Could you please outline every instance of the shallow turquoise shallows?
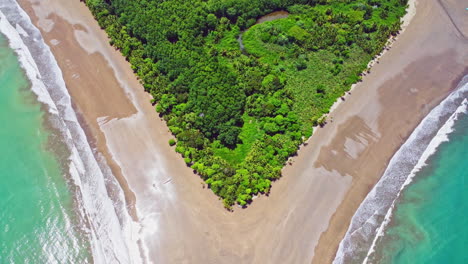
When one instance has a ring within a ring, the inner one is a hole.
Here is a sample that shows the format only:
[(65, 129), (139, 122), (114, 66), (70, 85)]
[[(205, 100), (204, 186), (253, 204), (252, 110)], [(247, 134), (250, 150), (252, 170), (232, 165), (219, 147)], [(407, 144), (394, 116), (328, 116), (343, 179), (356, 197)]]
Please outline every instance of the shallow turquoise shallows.
[(18, 62), (15, 54), (8, 46), (5, 37), (0, 34), (0, 189), (0, 263), (86, 263), (90, 261), (88, 251), (89, 245), (81, 234), (75, 213), (73, 209), (73, 199), (63, 173), (63, 169), (48, 146), (52, 134), (45, 129), (45, 112), (30, 89), (30, 85)]
[(426, 263), (430, 264), (449, 263), (453, 264), (462, 263), (468, 263), (468, 190), (467, 186), (468, 172), (468, 115), (465, 113), (460, 115), (454, 126), (454, 131), (449, 136), (449, 141), (441, 144), (436, 152), (428, 161), (428, 165), (419, 172), (409, 187), (403, 191), (401, 199), (397, 205), (391, 223), (386, 232), (383, 240), (377, 248), (378, 263)]

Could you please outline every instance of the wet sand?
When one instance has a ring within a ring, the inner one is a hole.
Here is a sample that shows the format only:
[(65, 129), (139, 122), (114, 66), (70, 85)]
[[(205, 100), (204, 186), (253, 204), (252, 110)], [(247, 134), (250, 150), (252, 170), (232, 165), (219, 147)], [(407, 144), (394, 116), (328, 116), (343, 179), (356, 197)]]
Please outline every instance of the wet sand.
[(124, 190), (132, 213), (140, 228), (134, 235), (141, 239), (144, 259), (157, 263), (311, 263), (330, 263), (355, 211), (368, 192), (379, 179), (393, 154), (425, 115), (451, 91), (468, 65), (467, 42), (461, 30), (467, 28), (459, 10), (463, 4), (461, 0), (445, 0), (446, 8), (442, 8), (438, 0), (419, 1), (417, 11), (409, 26), (364, 79), (331, 114), (333, 121), (315, 132), (307, 146), (302, 146), (298, 156), (293, 158), (293, 165), (284, 167), (282, 179), (274, 183), (269, 197), (261, 196), (247, 209), (235, 209), (232, 213), (225, 210), (221, 202), (185, 164), (181, 157), (167, 144), (171, 136), (165, 124), (158, 116), (127, 62), (108, 42), (107, 38), (83, 3), (76, 0), (19, 0), (20, 3), (41, 31), (62, 69), (67, 86), (92, 142), (105, 157)]

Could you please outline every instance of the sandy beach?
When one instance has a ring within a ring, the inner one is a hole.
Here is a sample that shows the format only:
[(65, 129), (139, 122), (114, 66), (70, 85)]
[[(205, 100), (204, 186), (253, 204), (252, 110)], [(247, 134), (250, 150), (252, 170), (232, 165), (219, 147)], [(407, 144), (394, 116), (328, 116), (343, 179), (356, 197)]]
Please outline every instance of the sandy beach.
[(318, 129), (290, 164), (283, 169), (283, 177), (274, 183), (270, 195), (258, 197), (247, 209), (235, 208), (234, 212), (225, 211), (221, 202), (185, 164), (181, 157), (167, 143), (172, 137), (150, 103), (150, 98), (134, 75), (127, 61), (113, 48), (85, 5), (78, 0), (18, 0), (42, 34), (58, 62), (77, 111), (93, 145), (104, 156), (125, 192), (129, 210), (135, 221), (134, 239), (139, 239), (142, 257), (146, 263), (314, 263), (331, 263), (356, 209), (381, 176), (390, 158), (426, 114), (455, 88), (459, 80), (468, 70), (468, 20), (462, 18), (467, 15), (462, 0), (426, 0), (417, 2), (415, 15), (404, 32), (345, 100), (329, 114), (334, 119), (323, 128)]

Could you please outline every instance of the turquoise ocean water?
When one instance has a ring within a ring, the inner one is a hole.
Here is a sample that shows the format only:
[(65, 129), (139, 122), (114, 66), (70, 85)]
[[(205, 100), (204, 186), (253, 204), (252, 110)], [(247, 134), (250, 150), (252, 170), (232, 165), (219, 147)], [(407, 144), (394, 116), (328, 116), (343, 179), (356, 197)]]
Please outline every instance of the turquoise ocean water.
[(16, 54), (9, 48), (5, 37), (0, 34), (0, 118), (1, 122), (0, 139), (0, 263), (84, 263), (89, 262), (89, 243), (80, 233), (80, 227), (73, 208), (72, 194), (65, 178), (65, 174), (59, 161), (55, 156), (49, 143), (53, 135), (45, 127), (46, 115), (44, 109), (30, 89), (30, 84), (19, 64)]
[(453, 130), (448, 136), (448, 142), (442, 143), (427, 163), (415, 176), (414, 180), (403, 192), (394, 211), (392, 219), (386, 230), (382, 240), (376, 246), (376, 263), (468, 263), (468, 124), (468, 113), (460, 114), (454, 125)]

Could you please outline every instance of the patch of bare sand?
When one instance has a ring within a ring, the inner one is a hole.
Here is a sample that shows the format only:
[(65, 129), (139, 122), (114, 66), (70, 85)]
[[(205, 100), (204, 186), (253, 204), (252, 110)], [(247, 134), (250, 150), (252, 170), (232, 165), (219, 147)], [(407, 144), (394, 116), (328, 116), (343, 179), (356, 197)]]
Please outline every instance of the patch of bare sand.
[(84, 5), (77, 0), (64, 1), (56, 0), (20, 0), (22, 5), (42, 32), (63, 71), (69, 91), (90, 132), (90, 136), (111, 165), (131, 204), (135, 204), (135, 214), (141, 226), (139, 234), (144, 250), (143, 255), (155, 263), (309, 263), (315, 253), (314, 263), (330, 263), (355, 210), (381, 175), (389, 159), (425, 114), (454, 88), (453, 83), (466, 67), (466, 45), (434, 0), (428, 0), (419, 4), (414, 20), (399, 39), (345, 101), (332, 112), (333, 122), (318, 130), (293, 159), (293, 165), (284, 167), (282, 179), (274, 183), (269, 197), (260, 196), (247, 210), (236, 209), (233, 213), (227, 212), (209, 189), (203, 189), (201, 181), (167, 143), (171, 137), (165, 124), (160, 120), (149, 102), (149, 97), (135, 78), (128, 64), (119, 53), (109, 46), (107, 38)]

